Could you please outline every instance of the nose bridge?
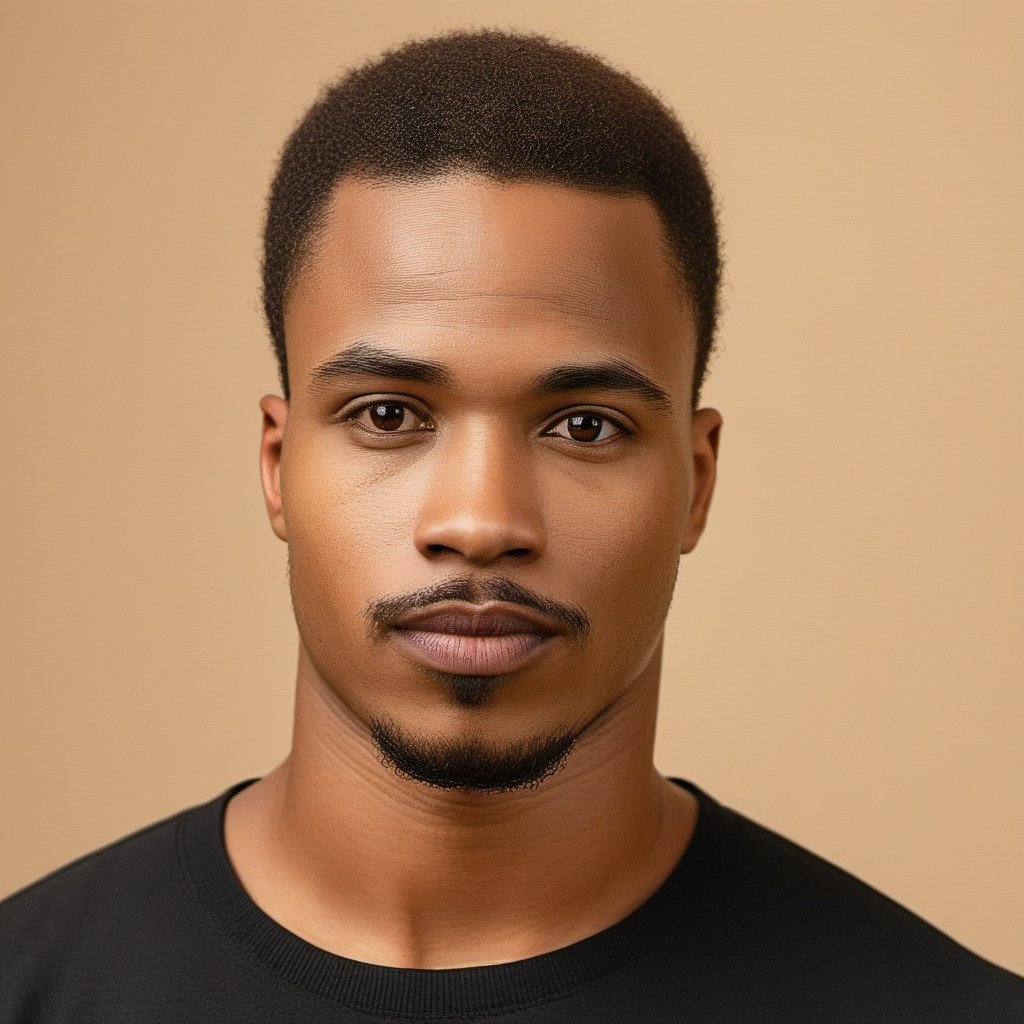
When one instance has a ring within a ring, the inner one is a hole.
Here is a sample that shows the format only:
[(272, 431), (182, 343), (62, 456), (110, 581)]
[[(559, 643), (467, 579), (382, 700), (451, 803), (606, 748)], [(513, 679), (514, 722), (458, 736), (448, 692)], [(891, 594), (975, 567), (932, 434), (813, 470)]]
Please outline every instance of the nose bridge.
[(485, 563), (506, 555), (521, 559), (536, 557), (544, 548), (544, 534), (538, 493), (533, 485), (527, 445), (493, 417), (479, 417), (453, 430), (439, 443), (427, 495), (418, 520), (415, 541), (420, 552), (429, 557), (452, 551), (475, 563)]

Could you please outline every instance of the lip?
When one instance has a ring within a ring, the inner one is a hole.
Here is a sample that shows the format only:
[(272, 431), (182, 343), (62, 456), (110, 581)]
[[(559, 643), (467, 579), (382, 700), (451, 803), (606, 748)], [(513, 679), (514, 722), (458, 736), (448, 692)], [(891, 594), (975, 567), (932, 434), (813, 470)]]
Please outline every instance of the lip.
[(556, 638), (562, 629), (546, 617), (516, 605), (497, 603), (474, 605), (457, 602), (443, 602), (404, 616), (396, 622), (392, 630), (393, 638), (418, 661), (427, 667), (450, 674), (483, 676), (508, 674), (523, 668)]

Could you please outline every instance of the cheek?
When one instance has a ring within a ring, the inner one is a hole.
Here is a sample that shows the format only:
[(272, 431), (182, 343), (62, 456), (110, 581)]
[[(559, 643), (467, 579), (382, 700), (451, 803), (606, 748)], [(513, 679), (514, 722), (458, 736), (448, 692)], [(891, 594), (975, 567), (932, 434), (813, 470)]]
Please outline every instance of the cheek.
[(553, 547), (584, 548), (589, 552), (588, 562), (595, 566), (606, 565), (608, 573), (621, 574), (629, 565), (643, 571), (628, 573), (632, 577), (648, 574), (654, 566), (670, 561), (673, 576), (685, 535), (690, 487), (686, 472), (686, 453), (680, 445), (669, 450), (652, 451), (641, 457), (613, 464), (556, 474), (544, 482), (555, 498), (544, 505), (550, 533), (561, 538)]
[(325, 445), (319, 451), (315, 444), (302, 445), (301, 454), (282, 466), (282, 491), (288, 532), (289, 578), (296, 618), (306, 647), (321, 646), (336, 651), (344, 649), (351, 654), (364, 642), (363, 609), (370, 598), (403, 590), (402, 568), (409, 560), (415, 501), (413, 481), (380, 475), (380, 464), (347, 453), (345, 458)]
[(290, 546), (300, 558), (308, 554), (336, 566), (340, 564), (356, 567), (363, 563), (384, 563), (399, 550), (410, 544), (417, 489), (415, 474), (401, 471), (400, 460), (381, 459), (379, 454), (343, 445), (327, 431), (308, 442), (294, 445), (299, 453), (282, 465), (282, 491)]
[(613, 470), (585, 486), (577, 485), (563, 493), (558, 507), (564, 510), (552, 523), (551, 550), (560, 573), (578, 589), (581, 603), (595, 616), (595, 642), (621, 673), (626, 671), (625, 664), (643, 660), (660, 634), (673, 594), (686, 527), (689, 489), (682, 453), (637, 464), (629, 472)]

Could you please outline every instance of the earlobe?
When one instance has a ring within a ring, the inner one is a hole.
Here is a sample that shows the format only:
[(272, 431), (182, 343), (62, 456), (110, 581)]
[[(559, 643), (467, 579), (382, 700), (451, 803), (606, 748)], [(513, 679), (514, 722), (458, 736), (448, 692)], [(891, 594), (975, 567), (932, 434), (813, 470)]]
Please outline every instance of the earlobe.
[(693, 464), (693, 489), (684, 541), (681, 553), (688, 554), (695, 548), (705, 528), (715, 484), (720, 436), (723, 420), (717, 409), (705, 408), (694, 413), (691, 428), (691, 449)]
[(263, 418), (260, 451), (260, 476), (268, 517), (273, 531), (281, 540), (288, 541), (281, 487), (281, 465), (284, 437), (288, 411), (288, 402), (278, 395), (265, 395), (260, 402)]

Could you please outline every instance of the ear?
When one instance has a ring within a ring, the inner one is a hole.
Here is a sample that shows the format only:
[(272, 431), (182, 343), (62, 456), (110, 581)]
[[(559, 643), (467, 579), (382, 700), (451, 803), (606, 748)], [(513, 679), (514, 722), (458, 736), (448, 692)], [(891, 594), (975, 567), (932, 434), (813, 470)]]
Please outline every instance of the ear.
[(280, 472), (285, 429), (288, 413), (288, 402), (278, 395), (265, 395), (260, 402), (263, 418), (260, 451), (260, 471), (262, 488), (269, 520), (274, 533), (282, 540), (288, 541), (281, 491)]
[(715, 409), (703, 408), (694, 413), (691, 426), (691, 455), (693, 462), (693, 490), (682, 550), (682, 554), (688, 554), (695, 548), (705, 527), (715, 484), (719, 442), (722, 425), (722, 417)]

